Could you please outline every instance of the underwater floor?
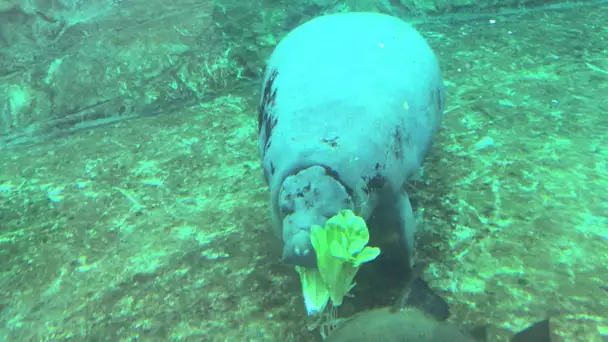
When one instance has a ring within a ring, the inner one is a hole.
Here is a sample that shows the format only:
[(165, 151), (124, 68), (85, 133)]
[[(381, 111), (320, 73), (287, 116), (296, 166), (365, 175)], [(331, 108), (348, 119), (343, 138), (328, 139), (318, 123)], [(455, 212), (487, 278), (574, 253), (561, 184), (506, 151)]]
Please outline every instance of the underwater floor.
[[(203, 106), (99, 128), (34, 146), (1, 151), (0, 176), (0, 337), (4, 341), (65, 340), (86, 341), (320, 341), (317, 331), (309, 331), (297, 273), (280, 262), (280, 245), (269, 228), (266, 187), (263, 180), (257, 150), (256, 87), (247, 96), (229, 95)], [(419, 239), (418, 258), (432, 262), (423, 278), (450, 303), (453, 320), (469, 325), (492, 324), (493, 341), (500, 341), (533, 322), (551, 315), (557, 333), (569, 341), (600, 341), (608, 339), (608, 138), (608, 74), (606, 10), (588, 7), (570, 11), (539, 12), (488, 19), (422, 23), (417, 26), (438, 53), (447, 84), (448, 106), (441, 134), (426, 165), (423, 179), (411, 184), (415, 210), (424, 223)], [(345, 316), (367, 308), (391, 304), (403, 283), (396, 263), (381, 258), (363, 267), (351, 298), (346, 299), (338, 314)], [(390, 245), (391, 236), (375, 238)]]

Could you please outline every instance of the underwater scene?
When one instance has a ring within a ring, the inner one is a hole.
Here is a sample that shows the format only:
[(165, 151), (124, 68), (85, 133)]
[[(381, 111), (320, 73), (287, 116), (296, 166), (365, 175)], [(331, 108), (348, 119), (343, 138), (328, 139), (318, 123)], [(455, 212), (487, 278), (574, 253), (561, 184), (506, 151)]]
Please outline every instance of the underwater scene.
[(256, 0), (0, 0), (0, 341), (266, 341), (275, 342), (355, 341), (479, 342), (608, 341), (608, 1), (474, 0)]

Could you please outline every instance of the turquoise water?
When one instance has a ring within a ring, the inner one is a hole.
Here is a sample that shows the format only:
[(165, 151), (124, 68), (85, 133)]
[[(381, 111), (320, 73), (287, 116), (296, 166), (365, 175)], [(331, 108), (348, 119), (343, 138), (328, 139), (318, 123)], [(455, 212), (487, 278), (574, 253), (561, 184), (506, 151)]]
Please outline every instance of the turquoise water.
[[(300, 281), (292, 265), (281, 262), (282, 242), (271, 230), (268, 187), (264, 180), (257, 143), (257, 112), (265, 60), (281, 38), (298, 24), (321, 13), (349, 10), (355, 7), (325, 3), (295, 5), (208, 3), (91, 2), (87, 4), (66, 1), (28, 6), (0, 0), (0, 316), (0, 340), (161, 341), (321, 341), (314, 317), (307, 317)], [(418, 222), (416, 261), (429, 264), (421, 277), (450, 305), (450, 321), (468, 326), (491, 324), (490, 341), (504, 340), (534, 322), (551, 317), (554, 332), (569, 341), (600, 341), (607, 338), (608, 175), (606, 170), (608, 114), (607, 9), (603, 2), (545, 7), (476, 8), (442, 7), (436, 13), (424, 6), (393, 6), (394, 14), (412, 23), (437, 54), (446, 87), (445, 117), (421, 176), (406, 185)], [(399, 234), (377, 217), (370, 221), (371, 241), (382, 249), (381, 257), (364, 265), (357, 274), (356, 285), (336, 313), (342, 318), (376, 307), (394, 305), (409, 275), (399, 256), (402, 251)]]

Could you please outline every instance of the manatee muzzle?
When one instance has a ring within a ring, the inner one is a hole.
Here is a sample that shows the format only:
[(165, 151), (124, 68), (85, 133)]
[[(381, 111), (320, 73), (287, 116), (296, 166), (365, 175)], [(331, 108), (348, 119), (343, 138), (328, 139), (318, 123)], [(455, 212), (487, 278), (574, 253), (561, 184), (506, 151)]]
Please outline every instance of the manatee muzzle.
[(350, 195), (342, 183), (336, 177), (336, 173), (324, 166), (311, 166), (287, 177), (282, 184), (279, 194), (277, 206), (282, 219), (282, 235), (284, 244), (283, 259), (287, 263), (308, 267), (316, 267), (316, 259), (310, 238), (310, 230), (313, 225), (324, 226), (328, 218), (333, 216), (343, 209), (353, 209), (353, 203)]

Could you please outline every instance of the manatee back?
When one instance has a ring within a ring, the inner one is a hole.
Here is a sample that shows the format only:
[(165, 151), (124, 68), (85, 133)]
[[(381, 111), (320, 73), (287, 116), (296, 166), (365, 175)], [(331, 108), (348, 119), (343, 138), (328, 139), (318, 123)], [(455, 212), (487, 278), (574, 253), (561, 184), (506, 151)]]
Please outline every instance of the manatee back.
[(273, 192), (278, 191), (281, 183), (289, 174), (312, 165), (323, 165), (336, 171), (342, 181), (353, 188), (362, 180), (369, 181), (380, 176), (395, 188), (400, 188), (408, 176), (416, 172), (428, 150), (443, 110), (443, 86), (437, 61), (430, 47), (414, 28), (397, 18), (375, 13), (341, 13), (316, 18), (293, 30), (279, 43), (268, 62), (259, 115), (259, 146), (266, 178)]
[(472, 337), (458, 326), (447, 322), (440, 322), (415, 309), (404, 309), (403, 311), (391, 312), (389, 308), (381, 308), (363, 312), (354, 316), (336, 328), (325, 341), (330, 342), (362, 342), (366, 341), (401, 342), (476, 342)]

